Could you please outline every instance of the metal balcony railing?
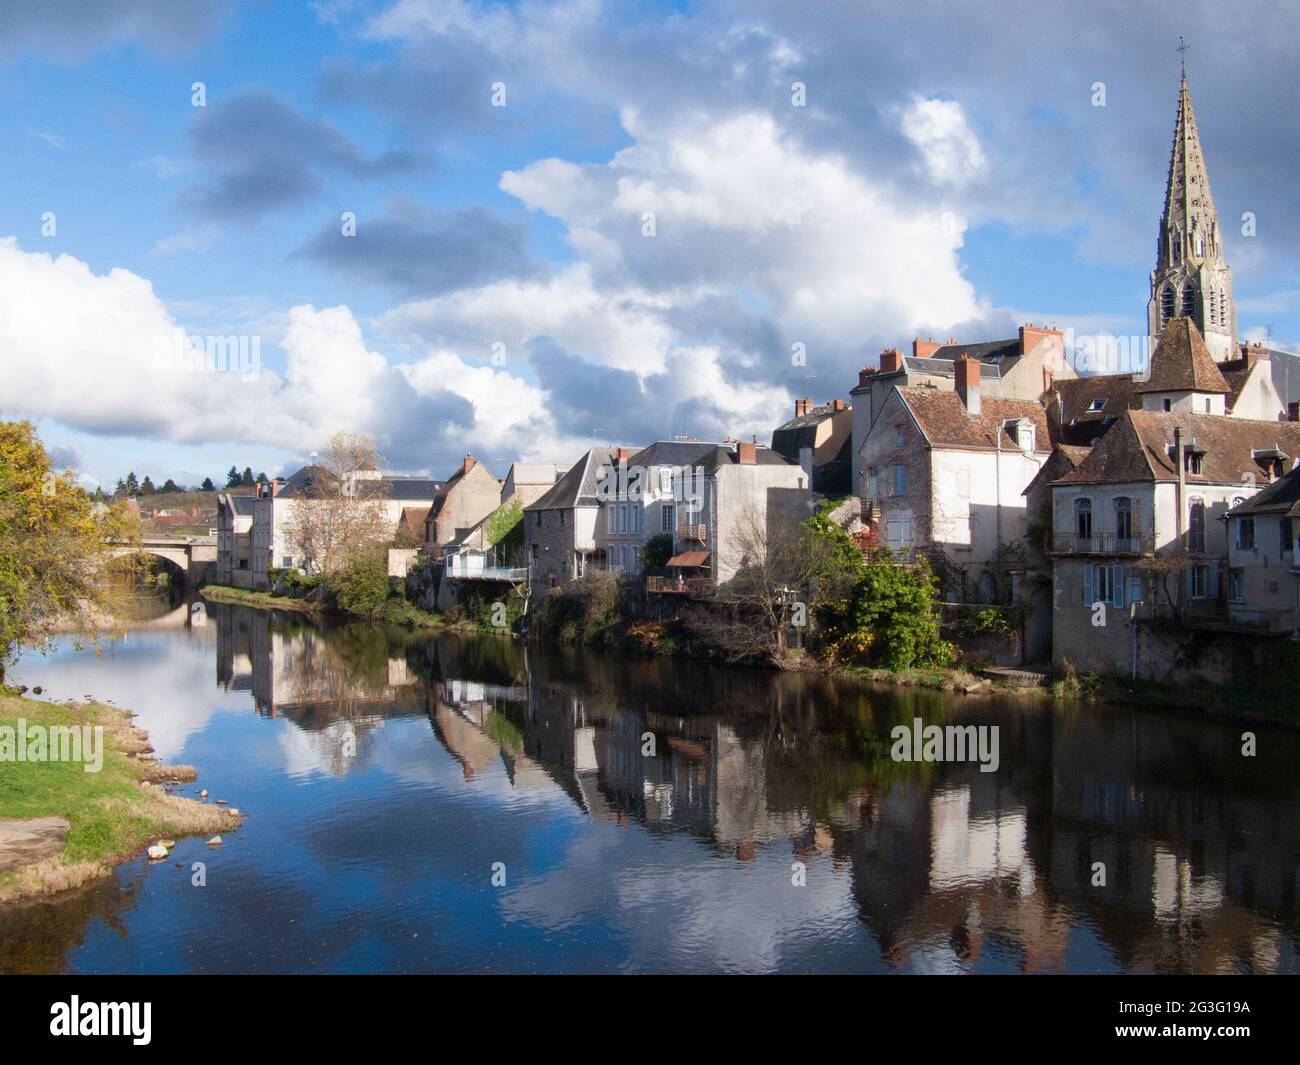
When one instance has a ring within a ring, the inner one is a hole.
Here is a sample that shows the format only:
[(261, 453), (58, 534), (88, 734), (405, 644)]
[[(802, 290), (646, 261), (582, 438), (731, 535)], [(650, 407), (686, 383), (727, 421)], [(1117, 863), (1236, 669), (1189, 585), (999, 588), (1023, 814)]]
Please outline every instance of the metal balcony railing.
[(1048, 553), (1056, 555), (1142, 555), (1154, 552), (1154, 533), (1139, 533), (1123, 538), (1114, 533), (1099, 533), (1086, 537), (1073, 533), (1051, 533), (1045, 546)]
[(646, 593), (700, 595), (711, 593), (714, 587), (712, 579), (705, 577), (698, 577), (680, 578), (664, 576), (648, 576), (646, 580)]
[(677, 539), (683, 541), (693, 541), (704, 543), (708, 541), (708, 526), (704, 523), (681, 522), (677, 526)]

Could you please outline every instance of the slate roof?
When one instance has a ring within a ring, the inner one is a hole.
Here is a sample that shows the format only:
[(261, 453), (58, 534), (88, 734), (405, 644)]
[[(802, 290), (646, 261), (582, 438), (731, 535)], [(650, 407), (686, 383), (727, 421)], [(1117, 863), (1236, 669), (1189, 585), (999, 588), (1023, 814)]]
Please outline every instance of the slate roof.
[[(1051, 425), (1057, 440), (1062, 443), (1077, 446), (1091, 446), (1126, 409), (1140, 409), (1141, 404), (1133, 374), (1102, 374), (1056, 381), (1054, 385), (1060, 400), (1060, 418)], [(1099, 410), (1091, 409), (1099, 401)]]
[(1210, 354), (1198, 329), (1190, 318), (1182, 317), (1170, 320), (1152, 355), (1148, 380), (1137, 387), (1137, 393), (1192, 391), (1228, 394), (1231, 390), (1218, 365)]
[(948, 447), (1019, 450), (1019, 445), (1006, 433), (1005, 422), (1027, 418), (1035, 427), (1035, 449), (1039, 452), (1049, 451), (1051, 447), (1045, 410), (1039, 402), (982, 396), (980, 416), (969, 416), (959, 396), (954, 392), (923, 386), (910, 386), (897, 389), (897, 393), (913, 414), (929, 443), (934, 446)]
[(602, 447), (591, 449), (544, 494), (523, 510), (528, 511), (567, 509), (577, 506), (597, 506), (597, 472), (603, 466), (616, 465), (617, 447)]
[(1186, 474), (1187, 484), (1239, 484), (1250, 474), (1266, 481), (1269, 466), (1262, 454), (1276, 447), (1293, 458), (1300, 453), (1300, 423), (1246, 420), (1213, 415), (1143, 411), (1128, 411), (1091, 451), (1087, 458), (1076, 468), (1052, 483), (1056, 484), (1111, 483), (1150, 481), (1177, 481), (1177, 471), (1169, 451), (1176, 427), (1183, 430), (1184, 442), (1203, 452), (1202, 474)]
[(398, 475), (383, 477), (385, 487), (384, 498), (398, 501), (411, 500), (434, 500), (443, 489), (446, 482), (426, 478)]
[(280, 488), (277, 493), (277, 498), (307, 498), (314, 494), (313, 489), (314, 484), (327, 483), (332, 476), (327, 469), (318, 465), (309, 465), (303, 467), (291, 475)]
[(251, 516), (254, 512), (255, 496), (249, 495), (236, 495), (223, 493), (219, 498), (225, 502), (235, 515)]
[[(740, 464), (736, 449), (729, 445), (713, 445), (710, 451), (699, 459), (695, 464), (702, 467), (705, 473), (714, 473), (720, 466)], [(792, 461), (779, 453), (758, 444), (755, 448), (755, 465), (780, 466), (799, 466), (797, 462)]]
[(727, 446), (721, 442), (695, 441), (656, 441), (632, 454), (628, 461), (628, 467), (639, 466), (647, 468), (655, 466), (690, 466), (699, 465), (712, 450)]
[(1232, 516), (1271, 513), (1287, 514), (1293, 516), (1300, 515), (1300, 466), (1296, 466), (1288, 473), (1273, 483), (1268, 485), (1248, 500), (1228, 512)]

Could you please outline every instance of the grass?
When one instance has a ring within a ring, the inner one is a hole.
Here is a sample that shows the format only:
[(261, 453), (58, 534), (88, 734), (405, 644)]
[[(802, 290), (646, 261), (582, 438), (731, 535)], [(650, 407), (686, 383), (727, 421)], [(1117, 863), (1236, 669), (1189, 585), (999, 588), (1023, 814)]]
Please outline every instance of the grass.
[(286, 596), (277, 596), (266, 592), (209, 584), (200, 588), (200, 595), (209, 601), (306, 613), (315, 613), (321, 609), (320, 604)]
[(161, 781), (195, 779), (194, 769), (184, 766), (165, 766), (146, 758), (151, 749), (143, 731), (132, 725), (130, 712), (94, 703), (48, 703), (0, 693), (0, 724), (16, 728), (19, 717), (29, 725), (97, 725), (103, 727), (103, 766), (99, 772), (86, 772), (81, 762), (6, 762), (0, 765), (0, 820), (54, 816), (63, 817), (70, 823), (61, 855), (0, 874), (0, 902), (63, 891), (106, 875), (114, 865), (133, 857), (158, 838), (224, 831), (238, 827), (239, 818), (224, 807), (169, 795), (160, 785)]

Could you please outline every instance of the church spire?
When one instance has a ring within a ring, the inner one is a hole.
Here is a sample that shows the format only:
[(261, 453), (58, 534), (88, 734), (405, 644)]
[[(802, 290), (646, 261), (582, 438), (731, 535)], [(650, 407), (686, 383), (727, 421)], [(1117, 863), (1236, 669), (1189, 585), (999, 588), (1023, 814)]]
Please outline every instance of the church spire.
[(1149, 335), (1159, 337), (1168, 321), (1175, 317), (1192, 318), (1219, 362), (1236, 356), (1236, 319), (1231, 287), (1231, 272), (1223, 256), (1219, 221), (1211, 193), (1209, 179), (1184, 68), (1181, 80), (1164, 206), (1159, 233), (1156, 267), (1151, 276), (1151, 298), (1148, 305)]

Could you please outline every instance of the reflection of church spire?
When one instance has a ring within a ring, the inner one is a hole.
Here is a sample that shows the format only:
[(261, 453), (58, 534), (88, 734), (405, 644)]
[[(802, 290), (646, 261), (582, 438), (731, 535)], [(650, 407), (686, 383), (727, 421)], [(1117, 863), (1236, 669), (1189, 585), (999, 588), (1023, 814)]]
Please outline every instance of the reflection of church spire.
[(1184, 70), (1181, 82), (1163, 214), (1161, 219), (1155, 268), (1151, 275), (1151, 295), (1148, 307), (1148, 332), (1158, 338), (1169, 320), (1175, 317), (1193, 318), (1216, 361), (1235, 357), (1236, 318), (1231, 285), (1231, 271), (1223, 256), (1219, 219), (1213, 203), (1206, 165)]

